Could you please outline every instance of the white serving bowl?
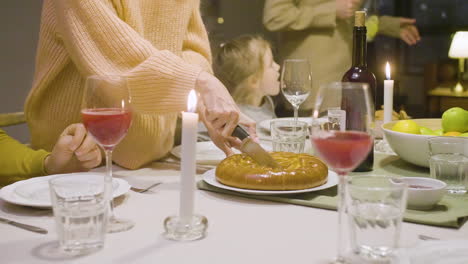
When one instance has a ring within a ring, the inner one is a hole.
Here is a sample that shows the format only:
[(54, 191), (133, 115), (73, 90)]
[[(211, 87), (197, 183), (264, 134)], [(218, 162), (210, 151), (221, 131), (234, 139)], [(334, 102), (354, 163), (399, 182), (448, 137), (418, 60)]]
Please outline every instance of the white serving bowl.
[(442, 181), (436, 179), (424, 177), (403, 177), (398, 179), (408, 184), (408, 190), (407, 205), (409, 209), (427, 210), (433, 208), (442, 198), (446, 192), (445, 188), (447, 184)]
[[(424, 167), (429, 167), (429, 154), (428, 139), (435, 136), (433, 135), (425, 135), (404, 133), (393, 131), (391, 129), (397, 121), (393, 121), (384, 124), (381, 126), (386, 139), (393, 151), (399, 155), (403, 160), (416, 165)], [(417, 124), (434, 130), (441, 128), (441, 119), (413, 119)]]

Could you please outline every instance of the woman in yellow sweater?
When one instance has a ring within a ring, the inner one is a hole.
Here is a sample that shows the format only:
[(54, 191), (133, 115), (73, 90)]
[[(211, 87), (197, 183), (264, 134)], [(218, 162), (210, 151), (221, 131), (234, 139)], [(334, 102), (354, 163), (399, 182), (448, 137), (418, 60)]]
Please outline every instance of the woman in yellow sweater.
[[(230, 153), (230, 146), (235, 143), (230, 134), (239, 121), (239, 110), (226, 89), (211, 73), (211, 56), (207, 35), (199, 11), (199, 0), (166, 1), (152, 0), (44, 0), (41, 21), (40, 37), (37, 53), (34, 83), (25, 105), (25, 114), (31, 133), (31, 142), (34, 148), (51, 149), (61, 130), (69, 124), (80, 121), (80, 110), (85, 78), (90, 75), (106, 74), (127, 76), (133, 106), (135, 110), (132, 125), (126, 137), (115, 149), (113, 158), (116, 163), (126, 168), (136, 168), (166, 155), (173, 146), (177, 115), (186, 108), (187, 97), (190, 90), (194, 89), (200, 94), (201, 118), (211, 130), (211, 135), (218, 139), (216, 142), (226, 153)], [(254, 125), (250, 124), (250, 132), (254, 132)]]
[(65, 129), (60, 136), (51, 153), (43, 150), (33, 150), (10, 137), (0, 128), (0, 186), (4, 186), (19, 180), (23, 180), (31, 177), (52, 174), (85, 171), (98, 166), (101, 162), (101, 152), (90, 136), (87, 136), (86, 130), (82, 124), (72, 124)]

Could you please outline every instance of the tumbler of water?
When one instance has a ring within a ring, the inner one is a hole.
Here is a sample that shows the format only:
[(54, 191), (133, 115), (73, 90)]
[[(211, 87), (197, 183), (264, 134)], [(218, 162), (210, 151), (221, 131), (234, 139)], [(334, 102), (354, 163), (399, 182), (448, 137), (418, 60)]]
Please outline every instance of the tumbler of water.
[(108, 202), (105, 198), (104, 178), (102, 175), (89, 173), (77, 175), (72, 174), (59, 176), (52, 178), (49, 182), (50, 193), (53, 207), (53, 210), (60, 247), (65, 251), (75, 254), (81, 254), (95, 251), (103, 247), (105, 238), (108, 212)]
[(378, 176), (356, 176), (350, 178), (348, 187), (347, 198), (347, 209), (350, 228), (350, 236), (351, 246), (354, 253), (365, 261), (372, 260), (384, 260), (392, 258), (395, 249), (398, 247), (401, 229), (403, 214), (406, 208), (407, 190), (407, 184), (390, 177)]

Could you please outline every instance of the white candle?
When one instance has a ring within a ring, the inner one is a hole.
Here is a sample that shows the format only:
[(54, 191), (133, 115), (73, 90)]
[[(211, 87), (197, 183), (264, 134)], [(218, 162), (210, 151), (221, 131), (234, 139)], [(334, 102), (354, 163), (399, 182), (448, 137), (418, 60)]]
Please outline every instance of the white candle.
[(393, 96), (394, 80), (391, 80), (390, 71), (390, 66), (388, 62), (387, 61), (386, 68), (386, 74), (387, 80), (384, 80), (384, 118), (383, 123), (386, 123), (392, 121), (393, 105)]
[(195, 180), (196, 168), (196, 162), (195, 158), (196, 154), (196, 146), (198, 123), (198, 114), (194, 112), (196, 109), (197, 97), (195, 91), (193, 90), (189, 93), (187, 105), (188, 111), (182, 113), (182, 125), (181, 168), (180, 193), (180, 202), (179, 215), (182, 222), (188, 222), (192, 218), (194, 209)]

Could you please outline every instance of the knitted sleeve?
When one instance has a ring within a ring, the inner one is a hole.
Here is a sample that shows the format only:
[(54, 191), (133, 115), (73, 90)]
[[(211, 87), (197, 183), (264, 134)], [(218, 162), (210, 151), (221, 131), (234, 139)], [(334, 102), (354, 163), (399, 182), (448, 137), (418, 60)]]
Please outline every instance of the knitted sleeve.
[(31, 149), (10, 137), (2, 130), (0, 128), (0, 186), (9, 184), (19, 180), (23, 180), (35, 176), (45, 175), (44, 160), (49, 153), (43, 150), (36, 151)]
[(384, 35), (392, 37), (399, 38), (400, 36), (400, 18), (398, 17), (386, 16), (382, 16), (380, 17), (379, 28), (379, 32), (377, 33)]
[(268, 30), (275, 31), (304, 30), (310, 28), (325, 29), (334, 28), (336, 25), (336, 6), (335, 1), (325, 0), (305, 0), (301, 1), (289, 0), (266, 0), (264, 6), (263, 23)]
[[(58, 33), (75, 65), (83, 76), (95, 74), (112, 74), (127, 75), (128, 83), (132, 96), (133, 105), (136, 110), (144, 112), (161, 113), (180, 111), (186, 108), (186, 100), (189, 90), (194, 89), (196, 79), (202, 68), (186, 62), (181, 58), (169, 51), (157, 49), (126, 23), (120, 19), (112, 5), (102, 0), (54, 0), (54, 7), (57, 19)], [(196, 39), (195, 34), (188, 36)], [(196, 48), (196, 43), (191, 45)]]
[(205, 71), (212, 73), (212, 69), (211, 65), (212, 61), (211, 52), (209, 48), (207, 48), (206, 43), (210, 43), (204, 26), (199, 9), (200, 8), (195, 8), (192, 13), (188, 27), (188, 29), (184, 39), (182, 50), (182, 58), (189, 63), (201, 66)]

